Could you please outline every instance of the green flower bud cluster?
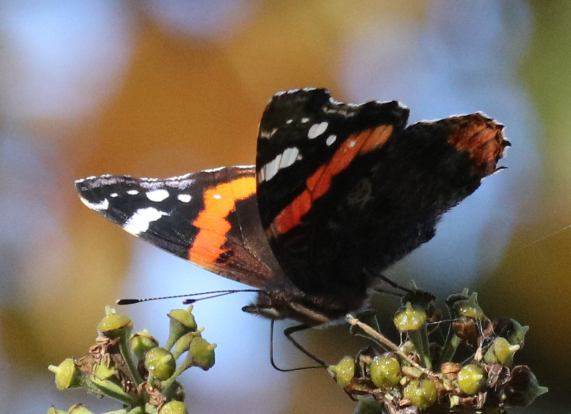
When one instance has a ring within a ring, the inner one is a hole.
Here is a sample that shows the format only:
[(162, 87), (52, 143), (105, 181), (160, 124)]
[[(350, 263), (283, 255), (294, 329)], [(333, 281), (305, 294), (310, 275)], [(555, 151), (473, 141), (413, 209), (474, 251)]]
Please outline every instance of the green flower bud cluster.
[[(68, 358), (56, 366), (50, 365), (48, 369), (54, 373), (56, 387), (61, 390), (77, 387), (83, 387), (89, 392), (113, 398), (121, 402), (123, 409), (112, 412), (116, 414), (182, 414), (187, 413), (184, 403), (184, 390), (176, 380), (186, 370), (192, 367), (198, 367), (204, 370), (210, 369), (215, 363), (215, 344), (211, 344), (202, 337), (202, 329), (198, 329), (191, 307), (184, 309), (176, 309), (169, 312), (169, 336), (164, 346), (160, 346), (158, 342), (146, 329), (132, 334), (133, 323), (127, 316), (117, 313), (114, 308), (108, 307), (105, 316), (97, 325), (98, 337), (95, 345), (90, 348), (88, 354), (76, 359)], [(76, 414), (91, 414), (89, 410), (78, 403), (65, 411), (54, 408), (47, 409), (49, 414), (71, 413)]]
[[(465, 291), (447, 298), (445, 311), (439, 311), (431, 295), (407, 294), (393, 318), (394, 326), (400, 334), (401, 345), (395, 344), (377, 330), (348, 315), (354, 333), (356, 325), (380, 347), (377, 352), (360, 352), (356, 358), (344, 357), (337, 365), (329, 367), (329, 371), (346, 392), (358, 398), (360, 402), (355, 413), (361, 414), (374, 412), (374, 402), (385, 410), (380, 412), (406, 412), (407, 407), (424, 412), (445, 412), (457, 410), (461, 412), (491, 411), (503, 407), (528, 405), (548, 390), (540, 385), (528, 366), (514, 366), (514, 356), (523, 346), (529, 328), (512, 319), (494, 321), (488, 318), (478, 303), (477, 294)], [(438, 315), (450, 315), (452, 320), (438, 321)], [(382, 353), (381, 349), (390, 351)]]

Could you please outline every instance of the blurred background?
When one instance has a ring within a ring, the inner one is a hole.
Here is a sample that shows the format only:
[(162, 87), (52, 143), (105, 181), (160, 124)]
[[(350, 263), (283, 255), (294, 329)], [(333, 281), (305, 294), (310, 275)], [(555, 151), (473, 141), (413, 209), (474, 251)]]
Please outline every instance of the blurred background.
[[(167, 177), (219, 165), (254, 163), (258, 121), (268, 98), (278, 90), (308, 86), (326, 86), (339, 101), (400, 100), (411, 108), (411, 122), (482, 110), (503, 123), (513, 146), (503, 164), (509, 169), (486, 180), (482, 188), (443, 219), (436, 238), (389, 271), (403, 283), (410, 279), (444, 297), (466, 286), (480, 292), (480, 301), (488, 315), (513, 317), (532, 327), (519, 362), (528, 362), (550, 393), (521, 413), (569, 413), (571, 314), (571, 143), (571, 127), (571, 3), (567, 1), (382, 1), (142, 0), (137, 2), (106, 0), (20, 1), (0, 0), (0, 399), (3, 413), (42, 413), (52, 404), (63, 408), (81, 400), (94, 410), (111, 409), (114, 405), (77, 392), (57, 393), (46, 365), (83, 353), (92, 342), (104, 307), (119, 297), (143, 297), (238, 287), (236, 283), (214, 276), (136, 239), (86, 209), (77, 199), (72, 183), (78, 177), (106, 173)], [(190, 371), (185, 379), (192, 413), (350, 413), (353, 405), (322, 371), (285, 374), (271, 370), (268, 355), (269, 322), (239, 312), (251, 299), (243, 294), (199, 303), (194, 310), (208, 340), (218, 343), (216, 366), (208, 373)], [(330, 362), (359, 349), (343, 327), (322, 332), (300, 334), (302, 342)], [(164, 340), (167, 311), (180, 302), (162, 301), (122, 309), (135, 319), (138, 328), (148, 327)], [(276, 342), (279, 363), (287, 368), (308, 362), (280, 338)]]

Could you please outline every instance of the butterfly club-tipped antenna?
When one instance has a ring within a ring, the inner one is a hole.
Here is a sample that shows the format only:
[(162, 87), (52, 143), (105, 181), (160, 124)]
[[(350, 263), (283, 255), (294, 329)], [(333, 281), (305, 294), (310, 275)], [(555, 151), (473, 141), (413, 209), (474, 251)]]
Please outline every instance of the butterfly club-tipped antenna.
[(116, 305), (128, 305), (145, 302), (181, 298), (186, 298), (183, 302), (183, 304), (192, 304), (202, 300), (210, 299), (237, 293), (264, 293), (264, 291), (257, 289), (229, 289), (225, 290), (218, 290), (194, 293), (173, 295), (155, 297), (139, 298), (122, 298), (116, 301)]

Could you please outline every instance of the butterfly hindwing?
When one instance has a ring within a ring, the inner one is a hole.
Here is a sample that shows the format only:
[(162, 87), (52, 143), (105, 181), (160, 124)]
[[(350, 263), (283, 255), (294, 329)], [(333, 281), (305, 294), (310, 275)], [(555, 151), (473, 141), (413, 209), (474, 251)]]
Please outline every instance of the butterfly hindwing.
[(84, 204), (121, 226), (130, 233), (215, 273), (258, 287), (264, 287), (272, 277), (276, 265), (257, 216), (255, 173), (253, 167), (225, 167), (164, 179), (154, 179), (104, 175), (77, 181), (76, 186)]

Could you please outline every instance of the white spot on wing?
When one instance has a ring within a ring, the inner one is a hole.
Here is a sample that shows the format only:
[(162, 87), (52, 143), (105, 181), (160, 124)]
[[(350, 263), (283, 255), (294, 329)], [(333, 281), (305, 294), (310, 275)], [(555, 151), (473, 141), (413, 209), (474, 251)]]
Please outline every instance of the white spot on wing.
[(97, 203), (93, 203), (82, 197), (80, 197), (80, 199), (84, 205), (93, 210), (99, 211), (106, 210), (107, 210), (109, 206), (109, 202), (107, 199), (103, 199), (103, 200)]
[(259, 136), (263, 139), (269, 139), (271, 135), (271, 132), (267, 130), (261, 130)]
[(263, 167), (264, 171), (264, 177), (265, 181), (269, 181), (276, 175), (279, 170), (279, 166), (281, 161), (282, 154), (278, 154), (273, 160), (269, 162)]
[(214, 194), (213, 197), (215, 199), (220, 199), (222, 198), (221, 194)]
[(127, 194), (132, 195), (136, 195), (140, 192), (138, 190), (134, 189), (130, 190), (129, 191), (128, 189)]
[(148, 230), (150, 224), (155, 221), (168, 214), (160, 211), (153, 207), (149, 207), (136, 210), (134, 214), (127, 220), (123, 226), (124, 230), (136, 236)]
[(293, 121), (293, 119), (288, 119), (287, 121), (286, 119), (286, 124), (291, 124)]
[(192, 197), (191, 196), (190, 194), (179, 194), (178, 196), (177, 194), (177, 199), (180, 201), (184, 203), (186, 203), (190, 202)]
[(154, 202), (160, 202), (164, 200), (169, 197), (169, 193), (167, 190), (163, 189), (155, 189), (157, 190), (153, 190), (146, 192), (146, 197), (150, 200)]
[(283, 151), (281, 159), (279, 166), (279, 169), (286, 168), (290, 166), (296, 161), (299, 154), (299, 149), (296, 147), (291, 147)]
[(310, 128), (308, 132), (308, 139), (312, 139), (316, 138), (325, 132), (328, 126), (328, 122), (324, 121), (324, 122), (313, 124)]
[(116, 192), (110, 194), (111, 199), (112, 198), (114, 198), (118, 197), (118, 193), (114, 193)]
[(326, 140), (326, 144), (327, 146), (331, 146), (336, 140), (337, 136), (332, 134), (333, 135), (329, 135)]
[(305, 117), (304, 116), (301, 120), (301, 123), (305, 123), (309, 122), (309, 118)]
[(286, 168), (294, 164), (297, 160), (301, 160), (301, 156), (297, 147), (291, 147), (286, 149), (280, 154), (279, 154), (273, 159), (267, 163), (262, 167), (258, 173), (258, 181), (261, 183), (265, 181), (269, 181), (277, 174), (280, 169)]

